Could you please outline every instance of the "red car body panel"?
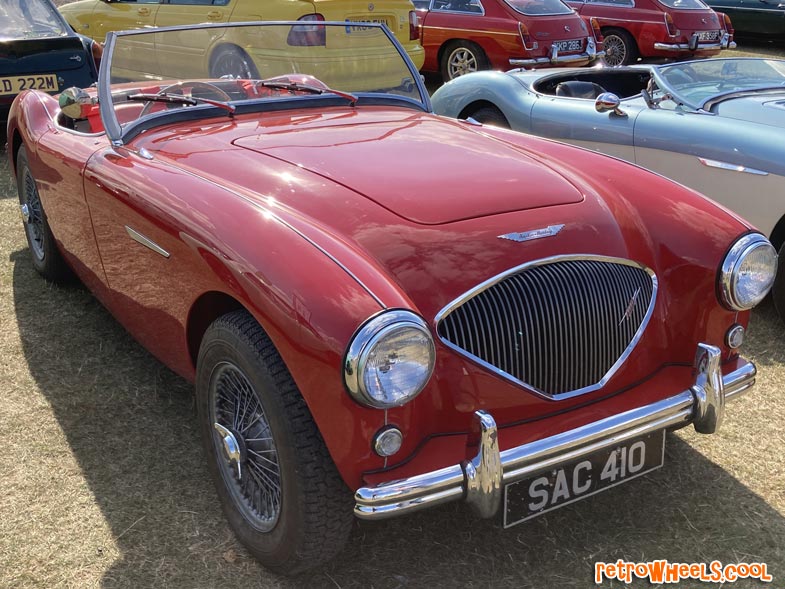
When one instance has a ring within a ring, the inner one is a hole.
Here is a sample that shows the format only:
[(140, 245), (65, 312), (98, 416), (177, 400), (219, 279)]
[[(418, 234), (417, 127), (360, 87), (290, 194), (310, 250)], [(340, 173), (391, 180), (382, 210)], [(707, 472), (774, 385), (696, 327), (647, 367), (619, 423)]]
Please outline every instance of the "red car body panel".
[[(516, 11), (502, 0), (482, 0), (484, 14), (420, 9), (417, 12), (421, 28), (421, 43), (425, 51), (425, 61), (420, 71), (439, 72), (441, 57), (448, 44), (455, 41), (464, 40), (474, 43), (480, 47), (487, 57), (491, 68), (506, 70), (511, 68), (510, 59), (544, 58), (549, 55), (553, 42), (584, 38), (583, 48), (566, 54), (579, 54), (586, 49), (585, 37), (594, 35), (589, 24), (576, 14), (545, 15), (529, 16)], [(524, 46), (520, 28), (522, 23), (537, 45)], [(579, 66), (589, 62), (588, 58), (585, 62), (570, 62), (574, 66)]]
[[(9, 152), (13, 158), (22, 138), (29, 147), (30, 165), (59, 247), (85, 283), (138, 341), (172, 369), (190, 380), (205, 318), (233, 304), (246, 308), (269, 334), (307, 402), (339, 471), (349, 488), (460, 462), (474, 410), (490, 410), (503, 431), (502, 448), (571, 428), (688, 389), (694, 379), (691, 369), (698, 341), (721, 347), (725, 372), (736, 368), (739, 357), (724, 344), (725, 333), (734, 322), (746, 325), (748, 314), (727, 311), (716, 300), (717, 271), (729, 245), (750, 226), (696, 193), (626, 163), (550, 141), (399, 108), (379, 107), (336, 107), (244, 115), (168, 125), (149, 130), (116, 151), (102, 135), (86, 137), (58, 127), (51, 118), (58, 108), (55, 99), (27, 92), (14, 105), (9, 123)], [(655, 271), (660, 288), (651, 320), (635, 350), (603, 388), (556, 402), (496, 375), (444, 346), (436, 334), (435, 317), (448, 303), (490, 277), (530, 260), (579, 253), (634, 259)], [(385, 411), (359, 406), (345, 391), (342, 375), (343, 356), (354, 331), (384, 307), (414, 309), (431, 325), (437, 348), (435, 373), (423, 392), (409, 404)], [(504, 200), (483, 192), (482, 179), (451, 145), (475, 152), (485, 169), (509, 180)], [(405, 433), (402, 450), (387, 462), (371, 450), (372, 435), (389, 422)], [(521, 243), (496, 238), (511, 231), (525, 231), (564, 222), (558, 236)], [(145, 234), (171, 255), (166, 259), (130, 241), (126, 226)], [(425, 157), (447, 146), (444, 162)], [(508, 205), (516, 192), (518, 207)], [(153, 159), (138, 155), (143, 147)]]
[[(635, 39), (640, 57), (683, 57), (687, 56), (708, 57), (720, 54), (721, 48), (708, 48), (709, 45), (717, 45), (723, 33), (728, 32), (732, 36), (733, 31), (726, 28), (724, 17), (708, 7), (700, 9), (684, 9), (672, 8), (655, 0), (636, 0), (628, 5), (598, 2), (584, 2), (573, 0), (564, 0), (584, 17), (597, 18), (604, 32), (609, 28), (615, 28), (627, 31)], [(719, 31), (717, 39), (700, 41), (695, 50), (683, 49), (678, 51), (655, 48), (655, 43), (674, 44), (688, 44), (693, 33), (710, 33)], [(666, 14), (672, 18), (674, 26), (677, 30), (675, 35), (669, 34), (666, 22)]]

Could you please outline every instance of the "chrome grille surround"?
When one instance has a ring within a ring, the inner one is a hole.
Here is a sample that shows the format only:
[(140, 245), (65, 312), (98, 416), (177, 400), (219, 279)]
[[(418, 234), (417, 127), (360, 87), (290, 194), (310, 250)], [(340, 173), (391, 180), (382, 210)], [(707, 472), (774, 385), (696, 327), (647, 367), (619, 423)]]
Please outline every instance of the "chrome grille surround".
[[(640, 339), (653, 313), (658, 287), (657, 277), (651, 269), (632, 260), (587, 254), (548, 257), (520, 265), (491, 278), (457, 298), (438, 313), (435, 319), (437, 333), (442, 343), (501, 377), (524, 386), (547, 399), (561, 400), (592, 392), (604, 386), (626, 360)], [(509, 335), (510, 324), (522, 338), (524, 325), (535, 354), (514, 354)], [(532, 284), (516, 290), (511, 282), (532, 278)], [(598, 339), (597, 346), (580, 346), (593, 332)], [(629, 325), (614, 336), (608, 334), (612, 326), (617, 330), (626, 320)], [(521, 373), (524, 366), (538, 372), (528, 379)], [(558, 346), (566, 339), (573, 344), (568, 351)], [(463, 306), (485, 293), (472, 308)], [(617, 281), (612, 283), (600, 281), (609, 275)], [(594, 308), (589, 305), (598, 299), (603, 303)], [(576, 329), (579, 335), (571, 338), (567, 334)], [(567, 386), (552, 386), (554, 379)], [(453, 325), (446, 325), (455, 311)], [(537, 276), (530, 272), (524, 279), (519, 278), (534, 269)], [(640, 289), (640, 295), (630, 295)], [(593, 360), (594, 367), (586, 367)]]

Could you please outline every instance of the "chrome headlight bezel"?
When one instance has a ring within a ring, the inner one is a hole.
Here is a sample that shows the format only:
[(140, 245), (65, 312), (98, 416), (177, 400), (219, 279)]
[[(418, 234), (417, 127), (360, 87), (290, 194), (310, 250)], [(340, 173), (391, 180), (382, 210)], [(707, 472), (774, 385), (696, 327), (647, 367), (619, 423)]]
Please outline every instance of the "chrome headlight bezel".
[[(751, 233), (743, 236), (736, 241), (726, 255), (720, 268), (718, 284), (721, 304), (730, 310), (737, 311), (745, 311), (753, 308), (763, 300), (770, 290), (777, 272), (777, 251), (765, 237), (758, 233)], [(744, 261), (750, 254), (761, 248), (770, 250), (774, 263), (769, 283), (755, 299), (752, 303), (747, 304), (739, 300), (738, 292), (739, 274)]]
[[(349, 393), (360, 404), (373, 408), (386, 409), (403, 405), (411, 401), (423, 390), (432, 375), (435, 363), (435, 344), (427, 323), (418, 315), (408, 310), (394, 309), (376, 315), (359, 328), (352, 338), (344, 359), (344, 382)], [(370, 352), (385, 338), (402, 327), (411, 328), (419, 331), (426, 337), (430, 359), (426, 377), (406, 397), (393, 402), (383, 402), (369, 393), (364, 384), (364, 374)]]

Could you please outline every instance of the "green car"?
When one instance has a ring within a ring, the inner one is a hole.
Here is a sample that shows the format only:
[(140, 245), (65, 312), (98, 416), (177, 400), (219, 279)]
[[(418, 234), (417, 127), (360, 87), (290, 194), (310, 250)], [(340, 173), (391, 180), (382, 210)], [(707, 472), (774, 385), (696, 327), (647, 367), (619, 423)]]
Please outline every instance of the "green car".
[(708, 3), (714, 10), (726, 13), (730, 17), (737, 35), (785, 41), (785, 1), (781, 0), (709, 0)]

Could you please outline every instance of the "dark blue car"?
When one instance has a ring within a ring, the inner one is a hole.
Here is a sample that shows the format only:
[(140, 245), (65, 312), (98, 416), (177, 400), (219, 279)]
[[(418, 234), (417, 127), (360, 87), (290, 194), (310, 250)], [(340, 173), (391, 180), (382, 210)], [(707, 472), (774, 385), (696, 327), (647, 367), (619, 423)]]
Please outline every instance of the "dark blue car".
[(27, 89), (37, 89), (56, 94), (71, 86), (88, 87), (97, 80), (97, 61), (100, 57), (101, 46), (93, 41), (74, 33), (50, 0), (0, 0), (0, 120), (5, 120), (12, 100), (20, 92)]

